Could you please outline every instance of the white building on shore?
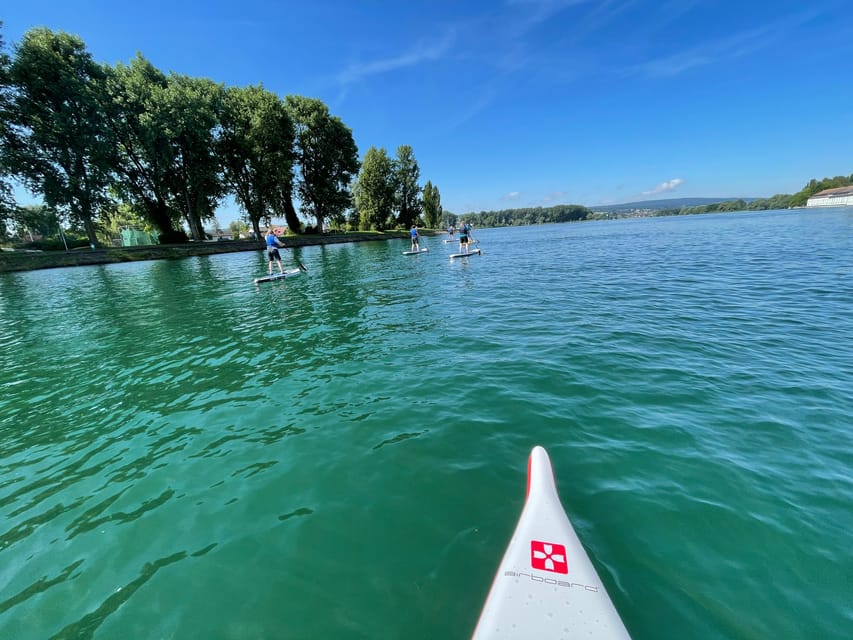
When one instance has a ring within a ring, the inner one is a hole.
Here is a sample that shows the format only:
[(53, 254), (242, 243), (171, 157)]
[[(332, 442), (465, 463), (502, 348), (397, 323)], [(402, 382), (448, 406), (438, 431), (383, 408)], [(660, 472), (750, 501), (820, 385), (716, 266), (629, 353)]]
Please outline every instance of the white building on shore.
[(819, 192), (808, 198), (806, 207), (824, 207), (853, 206), (853, 186), (846, 186), (837, 188), (827, 189)]

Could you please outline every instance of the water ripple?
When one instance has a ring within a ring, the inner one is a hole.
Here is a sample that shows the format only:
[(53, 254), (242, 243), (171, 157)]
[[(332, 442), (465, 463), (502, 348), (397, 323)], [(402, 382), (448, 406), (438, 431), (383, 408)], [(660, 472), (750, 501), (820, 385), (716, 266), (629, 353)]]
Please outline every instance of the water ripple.
[(549, 447), (565, 506), (634, 638), (844, 637), (853, 621), (849, 598), (853, 439), (853, 350), (852, 219), (842, 211), (751, 213), (478, 231), (484, 256), (452, 263), (438, 240), (416, 261), (401, 255), (402, 241), (303, 248), (286, 257), (308, 264), (308, 275), (258, 288), (250, 280), (266, 268), (262, 253), (51, 271), (49, 285), (66, 292), (45, 324), (42, 302), (28, 294), (49, 276), (40, 272), (0, 275), (0, 636), (17, 638), (158, 637), (279, 637), (284, 623), (293, 637), (468, 637), (523, 500), (525, 457), (535, 443)]

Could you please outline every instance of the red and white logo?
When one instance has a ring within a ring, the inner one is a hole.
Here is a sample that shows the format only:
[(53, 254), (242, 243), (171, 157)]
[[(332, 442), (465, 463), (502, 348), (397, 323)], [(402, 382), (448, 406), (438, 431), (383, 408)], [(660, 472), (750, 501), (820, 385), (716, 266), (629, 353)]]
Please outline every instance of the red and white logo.
[(563, 574), (568, 574), (568, 566), (565, 547), (560, 544), (531, 540), (531, 568)]

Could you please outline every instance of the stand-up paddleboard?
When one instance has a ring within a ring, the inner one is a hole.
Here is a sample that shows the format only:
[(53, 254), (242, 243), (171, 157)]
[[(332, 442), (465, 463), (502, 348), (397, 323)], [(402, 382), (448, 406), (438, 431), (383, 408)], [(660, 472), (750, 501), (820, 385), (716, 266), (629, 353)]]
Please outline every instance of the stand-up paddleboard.
[(527, 498), (517, 526), (497, 572), (473, 636), (473, 640), (495, 639), (564, 638), (589, 638), (601, 640), (631, 640), (628, 633), (570, 522), (560, 502), (549, 457), (544, 448), (535, 446), (528, 460)]
[(451, 254), (450, 257), (451, 259), (455, 258), (459, 258), (482, 254), (480, 249), (473, 249), (466, 253), (459, 253)]
[(278, 280), (299, 275), (301, 274), (302, 270), (298, 268), (285, 270), (284, 272), (257, 278), (254, 279), (254, 283), (256, 284)]
[(420, 249), (412, 251), (412, 250), (403, 252), (403, 255), (414, 255), (428, 252), (428, 248), (424, 248)]

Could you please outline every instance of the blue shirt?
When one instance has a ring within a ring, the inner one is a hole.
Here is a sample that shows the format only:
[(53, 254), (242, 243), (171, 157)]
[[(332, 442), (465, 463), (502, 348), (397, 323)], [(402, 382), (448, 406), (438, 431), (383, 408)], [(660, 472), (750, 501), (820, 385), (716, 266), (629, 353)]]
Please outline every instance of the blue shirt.
[(266, 243), (268, 249), (277, 247), (277, 238), (271, 231), (266, 237)]

